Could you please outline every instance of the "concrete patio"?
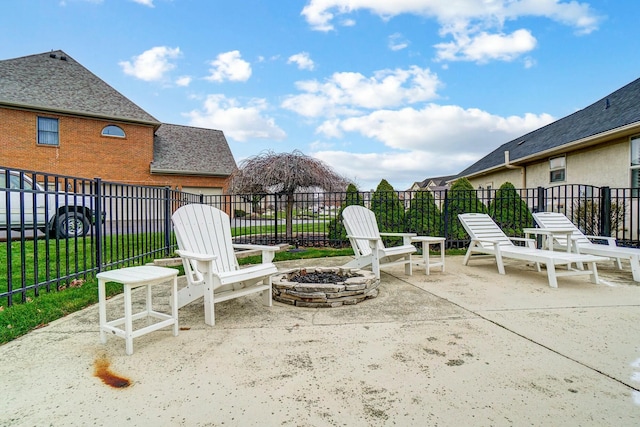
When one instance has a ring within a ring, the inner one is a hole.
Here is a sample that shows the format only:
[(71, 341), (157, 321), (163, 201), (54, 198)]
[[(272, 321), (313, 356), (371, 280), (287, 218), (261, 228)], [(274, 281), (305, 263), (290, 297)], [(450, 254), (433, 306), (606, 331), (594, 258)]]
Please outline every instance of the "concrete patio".
[[(379, 296), (356, 305), (321, 309), (294, 307), (275, 302), (272, 308), (263, 307), (258, 294), (216, 305), (216, 327), (205, 326), (202, 304), (198, 301), (180, 310), (180, 335), (173, 337), (169, 328), (135, 339), (133, 356), (125, 356), (123, 339), (111, 336), (105, 346), (99, 342), (97, 304), (0, 347), (0, 425), (5, 426), (362, 426), (496, 426), (523, 425), (640, 426), (640, 285), (631, 281), (631, 274), (605, 265), (599, 269), (604, 284), (594, 285), (583, 277), (560, 278), (558, 290), (548, 287), (546, 274), (518, 262), (508, 262), (506, 276), (500, 276), (492, 260), (474, 260), (470, 266), (462, 266), (462, 256), (447, 256), (446, 272), (434, 271), (429, 277), (417, 266), (412, 277), (405, 276), (402, 266), (384, 270)], [(111, 371), (132, 381), (128, 388), (111, 388), (93, 374), (98, 363), (109, 363)], [(345, 264), (346, 257), (278, 263), (279, 268)], [(113, 313), (121, 311), (121, 294), (107, 303)]]

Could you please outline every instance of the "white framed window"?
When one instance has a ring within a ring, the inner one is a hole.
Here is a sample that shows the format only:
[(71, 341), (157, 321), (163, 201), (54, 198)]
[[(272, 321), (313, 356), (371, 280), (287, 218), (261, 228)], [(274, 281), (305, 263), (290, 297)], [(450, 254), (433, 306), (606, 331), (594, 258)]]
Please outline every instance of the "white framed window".
[(102, 130), (101, 134), (102, 136), (117, 137), (124, 138), (126, 135), (123, 129), (118, 126), (114, 125), (106, 125)]
[(562, 182), (566, 181), (566, 156), (562, 156), (554, 157), (549, 159), (550, 175), (550, 183), (557, 182)]
[(37, 117), (37, 144), (43, 145), (58, 146), (59, 144), (59, 126), (58, 119), (54, 118), (42, 117)]

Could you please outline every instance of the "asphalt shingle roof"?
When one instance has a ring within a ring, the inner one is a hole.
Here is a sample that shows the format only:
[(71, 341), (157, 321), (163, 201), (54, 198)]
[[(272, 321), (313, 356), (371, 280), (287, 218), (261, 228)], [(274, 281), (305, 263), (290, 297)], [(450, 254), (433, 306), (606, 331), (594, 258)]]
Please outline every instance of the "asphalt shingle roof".
[(236, 164), (223, 132), (218, 130), (168, 124), (163, 124), (155, 131), (154, 150), (154, 160), (151, 166), (152, 173), (172, 173), (205, 175), (228, 176), (237, 168)]
[(447, 183), (447, 182), (453, 179), (458, 175), (450, 175), (446, 176), (436, 177), (427, 178), (420, 182), (419, 185), (421, 188), (425, 188), (428, 184), (431, 180), (432, 181), (439, 187), (446, 187)]
[(5, 105), (49, 111), (54, 111), (72, 114), (150, 124), (156, 126), (160, 124), (155, 118), (128, 99), (61, 50), (0, 61), (0, 105)]
[(505, 159), (504, 152), (508, 150), (511, 162), (542, 152), (628, 125), (640, 122), (640, 79), (637, 79), (585, 108), (529, 133), (504, 144), (460, 173), (459, 176), (466, 176), (504, 164)]

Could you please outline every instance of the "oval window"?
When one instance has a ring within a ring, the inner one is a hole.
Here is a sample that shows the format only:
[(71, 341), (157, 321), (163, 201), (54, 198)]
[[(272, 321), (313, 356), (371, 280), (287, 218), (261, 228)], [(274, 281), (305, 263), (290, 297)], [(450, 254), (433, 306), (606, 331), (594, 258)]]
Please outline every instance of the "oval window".
[(105, 136), (121, 137), (125, 137), (125, 133), (123, 129), (118, 126), (114, 125), (109, 125), (105, 127), (104, 127), (102, 131), (102, 135)]

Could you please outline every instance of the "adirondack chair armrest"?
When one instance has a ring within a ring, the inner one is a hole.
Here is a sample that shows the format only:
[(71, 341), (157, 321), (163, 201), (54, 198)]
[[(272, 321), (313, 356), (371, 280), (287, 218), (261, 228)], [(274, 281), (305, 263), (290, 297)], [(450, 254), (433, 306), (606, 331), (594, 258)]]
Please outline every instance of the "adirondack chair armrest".
[(368, 240), (370, 245), (371, 249), (375, 251), (379, 250), (379, 248), (381, 244), (381, 240), (377, 237), (367, 236), (347, 235), (346, 237), (350, 239), (363, 240)]
[(276, 252), (280, 250), (279, 246), (258, 245), (250, 244), (233, 244), (233, 247), (236, 249), (252, 250), (269, 251)]
[(350, 239), (364, 240), (375, 241), (379, 239), (377, 237), (367, 236), (349, 235), (345, 236)]
[(605, 240), (609, 246), (617, 246), (617, 239), (613, 237), (602, 236), (588, 235), (584, 237), (586, 237), (590, 240)]
[(273, 261), (276, 252), (280, 250), (280, 247), (276, 246), (261, 245), (249, 244), (233, 244), (233, 249), (241, 249), (249, 251), (261, 251), (262, 257), (262, 263), (269, 263)]
[(192, 252), (180, 250), (176, 250), (176, 253), (182, 258), (192, 259), (194, 260), (203, 262), (212, 261), (218, 258), (218, 256), (217, 255), (207, 254), (200, 254)]
[(418, 235), (415, 233), (402, 233), (386, 232), (382, 232), (381, 231), (380, 236), (395, 237), (402, 237), (403, 239), (403, 245), (407, 245), (411, 244), (411, 239), (412, 237), (416, 237)]

